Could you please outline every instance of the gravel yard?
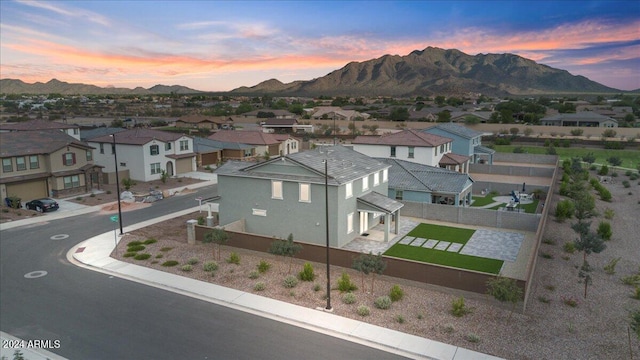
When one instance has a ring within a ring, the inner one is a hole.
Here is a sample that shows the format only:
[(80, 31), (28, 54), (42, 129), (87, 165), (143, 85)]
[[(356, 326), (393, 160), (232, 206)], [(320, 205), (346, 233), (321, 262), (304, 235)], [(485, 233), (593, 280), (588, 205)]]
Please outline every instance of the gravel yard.
[[(627, 176), (621, 175), (614, 184), (604, 185), (612, 192), (613, 200), (609, 203), (595, 200), (600, 216), (592, 220), (594, 229), (603, 218), (604, 208), (614, 209), (615, 215), (611, 221), (613, 236), (602, 253), (588, 255), (588, 261), (595, 269), (587, 299), (583, 297), (584, 285), (579, 282), (578, 269), (582, 262), (582, 253), (566, 254), (562, 244), (575, 239), (576, 235), (570, 227), (572, 221), (558, 223), (551, 216), (545, 230), (546, 243), (542, 243), (537, 267), (526, 313), (515, 313), (510, 317), (509, 308), (482, 294), (471, 294), (433, 286), (426, 286), (388, 277), (377, 277), (371, 293), (371, 279), (367, 278), (363, 286), (360, 275), (355, 270), (333, 267), (331, 284), (334, 288), (342, 272), (347, 272), (358, 287), (355, 304), (345, 304), (338, 290), (332, 290), (331, 297), (334, 314), (510, 359), (630, 359), (630, 346), (635, 357), (640, 358), (640, 341), (631, 333), (631, 346), (628, 339), (629, 310), (640, 308), (640, 301), (632, 298), (633, 287), (621, 283), (620, 278), (638, 272), (640, 264), (640, 223), (640, 186), (637, 181), (631, 181), (631, 188), (624, 188), (621, 183)], [(283, 282), (288, 273), (288, 264), (272, 255), (223, 246), (219, 267), (213, 276), (203, 270), (203, 262), (215, 260), (212, 244), (187, 245), (185, 220), (197, 218), (198, 213), (132, 232), (124, 237), (117, 252), (122, 260), (312, 308), (323, 307), (326, 303), (324, 292), (326, 285), (325, 264), (312, 263), (317, 278), (312, 282), (299, 282), (295, 288), (284, 288)], [(143, 241), (150, 238), (159, 240), (140, 252), (152, 254), (148, 261), (122, 257), (126, 250), (126, 244), (135, 240)], [(376, 309), (373, 302), (378, 296), (387, 295), (394, 284), (399, 284), (404, 291), (404, 298), (385, 310)], [(467, 306), (473, 311), (462, 317), (454, 317), (450, 312), (452, 300), (464, 295)], [(270, 270), (256, 278), (249, 277), (262, 259), (272, 264)], [(614, 275), (607, 275), (602, 268), (612, 259), (621, 257)], [(291, 274), (295, 275), (302, 270), (304, 261), (294, 259)], [(371, 308), (371, 315), (362, 317), (355, 311), (361, 304)], [(240, 255), (240, 265), (225, 262), (232, 251)], [(180, 269), (192, 258), (199, 260), (189, 273)], [(177, 260), (179, 265), (172, 267), (160, 266), (166, 260)], [(562, 299), (577, 299), (577, 307), (567, 306)], [(265, 290), (254, 292), (254, 285), (259, 282), (265, 283)], [(559, 198), (556, 194), (549, 205), (554, 209)]]

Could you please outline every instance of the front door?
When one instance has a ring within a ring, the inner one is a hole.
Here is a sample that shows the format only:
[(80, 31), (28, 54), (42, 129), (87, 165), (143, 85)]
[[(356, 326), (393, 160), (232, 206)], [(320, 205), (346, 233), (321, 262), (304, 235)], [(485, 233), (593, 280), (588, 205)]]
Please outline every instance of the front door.
[(368, 213), (366, 212), (359, 212), (360, 217), (359, 222), (360, 226), (359, 233), (361, 234), (365, 233), (368, 229)]
[(168, 161), (166, 165), (166, 172), (169, 177), (172, 177), (174, 175), (173, 172), (173, 163), (170, 161)]

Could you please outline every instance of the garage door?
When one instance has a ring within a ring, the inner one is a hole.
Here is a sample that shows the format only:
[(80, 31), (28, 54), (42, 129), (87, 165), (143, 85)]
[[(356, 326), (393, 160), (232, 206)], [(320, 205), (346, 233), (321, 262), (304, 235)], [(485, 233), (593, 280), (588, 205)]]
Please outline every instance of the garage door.
[(218, 155), (217, 151), (212, 153), (201, 154), (202, 163), (201, 166), (212, 165), (217, 165), (218, 161)]
[(6, 184), (7, 194), (8, 197), (15, 196), (20, 198), (23, 204), (31, 200), (44, 197), (48, 197), (46, 180), (35, 180), (22, 183)]
[(188, 172), (194, 171), (192, 164), (193, 160), (193, 156), (189, 158), (179, 159), (176, 160), (176, 174), (180, 174)]

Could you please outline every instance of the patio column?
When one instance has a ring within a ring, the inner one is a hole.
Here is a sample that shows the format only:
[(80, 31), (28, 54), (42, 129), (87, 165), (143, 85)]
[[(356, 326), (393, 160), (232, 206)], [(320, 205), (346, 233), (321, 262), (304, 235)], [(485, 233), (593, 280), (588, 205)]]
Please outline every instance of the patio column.
[(395, 214), (395, 233), (396, 235), (399, 234), (399, 230), (400, 214), (400, 209), (398, 209)]
[(389, 237), (390, 227), (391, 217), (388, 213), (383, 216), (385, 216), (384, 227), (384, 241), (387, 242), (389, 241)]

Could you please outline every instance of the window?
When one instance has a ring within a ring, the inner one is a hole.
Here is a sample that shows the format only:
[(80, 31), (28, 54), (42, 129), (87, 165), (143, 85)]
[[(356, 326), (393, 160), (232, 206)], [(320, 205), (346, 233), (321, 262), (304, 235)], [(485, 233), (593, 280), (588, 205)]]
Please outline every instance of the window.
[(415, 148), (411, 146), (409, 147), (408, 148), (408, 158), (414, 158), (414, 154)]
[(76, 135), (80, 134), (79, 133), (79, 129), (78, 128), (74, 128), (73, 130), (73, 134)]
[(91, 150), (87, 150), (86, 153), (86, 159), (87, 161), (91, 161), (93, 160), (92, 157), (92, 152)]
[(252, 209), (252, 215), (259, 216), (267, 216), (267, 210), (261, 209), (254, 209), (256, 208)]
[(282, 181), (272, 181), (272, 198), (275, 199), (283, 199), (283, 189), (282, 185), (283, 185)]
[(362, 191), (364, 191), (368, 190), (369, 187), (368, 176), (365, 176), (362, 180)]
[(379, 172), (375, 172), (373, 176), (374, 176), (374, 181), (373, 179), (374, 186), (375, 186), (379, 185), (380, 181), (379, 180)]
[(151, 169), (151, 174), (161, 174), (160, 163), (152, 163), (151, 165), (150, 163)]
[(384, 169), (383, 172), (383, 182), (387, 182), (388, 180), (388, 169)]
[(66, 166), (71, 166), (75, 164), (76, 162), (74, 153), (67, 153), (63, 154), (63, 164)]
[(39, 159), (37, 155), (33, 155), (29, 157), (30, 165), (30, 169), (35, 169), (39, 168)]
[(100, 154), (104, 154), (104, 144), (102, 143), (101, 142), (99, 148)]
[(184, 151), (189, 150), (189, 144), (188, 140), (180, 140), (180, 151)]
[(125, 167), (126, 167), (126, 162), (120, 162), (120, 165), (118, 166)]
[(436, 147), (434, 147), (435, 156), (439, 155), (438, 154), (438, 148)]
[(251, 157), (253, 154), (253, 149), (245, 149), (244, 152), (244, 157)]
[(159, 153), (159, 146), (157, 145), (151, 145), (150, 148), (150, 155), (158, 155)]
[(299, 186), (299, 201), (302, 202), (311, 202), (310, 195), (310, 184), (306, 183), (300, 183)]
[(13, 170), (12, 162), (11, 158), (3, 158), (2, 160), (2, 164), (3, 172), (12, 172)]
[(352, 233), (354, 230), (354, 226), (353, 221), (354, 217), (354, 213), (349, 213), (347, 216), (347, 233)]
[(79, 187), (80, 185), (79, 177), (78, 175), (75, 175), (71, 176), (67, 176), (63, 178), (64, 186), (65, 189), (69, 189)]
[(396, 190), (395, 193), (395, 199), (398, 200), (403, 200), (403, 191), (401, 190)]
[(111, 144), (111, 154), (115, 154), (115, 144)]
[(16, 157), (16, 167), (17, 171), (26, 170), (26, 166), (25, 157)]
[(351, 198), (353, 195), (353, 184), (354, 183), (350, 182), (346, 184), (346, 189), (345, 187), (346, 193), (345, 199)]
[(390, 157), (396, 157), (396, 148), (395, 146), (391, 146), (390, 151)]
[(442, 154), (445, 150), (445, 145), (444, 144), (440, 146), (440, 151)]
[(165, 151), (167, 151), (171, 150), (172, 146), (172, 143), (170, 142), (166, 143), (165, 144)]

